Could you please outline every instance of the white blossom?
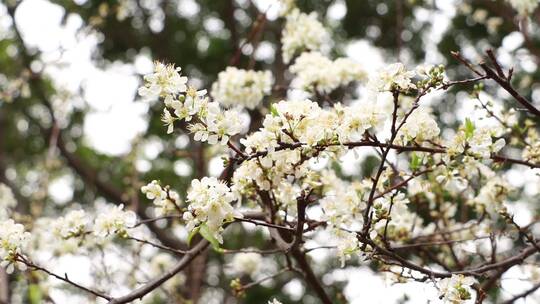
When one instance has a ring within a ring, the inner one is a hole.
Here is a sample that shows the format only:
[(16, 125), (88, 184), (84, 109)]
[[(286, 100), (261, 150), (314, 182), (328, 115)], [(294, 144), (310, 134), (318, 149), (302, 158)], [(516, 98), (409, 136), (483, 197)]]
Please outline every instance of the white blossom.
[(0, 266), (5, 267), (7, 273), (12, 273), (16, 267), (21, 270), (26, 270), (26, 265), (17, 261), (18, 257), (22, 255), (22, 253), (28, 244), (30, 237), (30, 233), (26, 232), (24, 226), (14, 222), (11, 218), (0, 223)]
[(98, 215), (94, 222), (94, 226), (93, 227), (95, 236), (103, 238), (112, 235), (117, 235), (123, 237), (127, 236), (127, 229), (133, 227), (136, 223), (136, 214), (132, 211), (123, 211), (124, 205), (113, 206), (115, 205), (107, 205), (105, 209)]
[(459, 304), (464, 303), (472, 298), (472, 285), (476, 283), (475, 279), (471, 277), (467, 277), (460, 274), (456, 275), (453, 275), (449, 278), (444, 278), (438, 282), (439, 294), (444, 303), (451, 304)]
[(352, 254), (359, 250), (359, 244), (355, 233), (351, 233), (338, 229), (333, 229), (332, 234), (335, 239), (337, 243), (337, 252), (341, 263), (341, 267), (344, 267), (346, 261), (351, 258)]
[(191, 124), (189, 127), (190, 132), (194, 134), (194, 139), (197, 141), (207, 142), (210, 144), (215, 144), (219, 143), (223, 145), (227, 144), (230, 137), (239, 133), (242, 129), (243, 122), (240, 115), (237, 110), (233, 109), (223, 111), (216, 102), (212, 102), (207, 105), (204, 113), (199, 116), (200, 123)]
[(189, 202), (188, 209), (183, 216), (187, 223), (187, 229), (190, 231), (196, 227), (204, 223), (217, 240), (221, 243), (224, 242), (221, 235), (222, 227), (224, 221), (229, 221), (234, 219), (234, 217), (240, 217), (243, 215), (236, 211), (231, 205), (235, 198), (229, 187), (223, 182), (218, 180), (214, 177), (205, 177), (200, 180), (196, 179), (192, 181), (190, 190), (188, 191), (187, 200)]
[(148, 99), (154, 99), (160, 97), (164, 97), (180, 93), (185, 92), (187, 88), (186, 84), (187, 82), (187, 77), (180, 76), (181, 67), (175, 67), (171, 64), (167, 65), (156, 61), (153, 72), (144, 76), (145, 85), (138, 90), (139, 95)]
[(290, 71), (297, 76), (292, 84), (297, 88), (312, 92), (317, 91), (324, 93), (329, 93), (339, 87), (346, 85), (355, 80), (363, 80), (365, 77), (365, 73), (359, 64), (348, 58), (339, 58), (333, 61), (324, 56), (318, 52), (304, 52), (296, 59), (294, 64), (290, 67)]
[(407, 119), (407, 120), (399, 130), (398, 137), (403, 144), (413, 141), (417, 143), (424, 141), (435, 139), (439, 134), (440, 130), (433, 116), (427, 107), (421, 106), (413, 112)]
[(286, 23), (282, 33), (281, 43), (282, 41), (283, 61), (288, 64), (295, 54), (299, 52), (308, 50), (313, 51), (318, 51), (329, 39), (329, 35), (325, 28), (317, 19), (317, 13), (304, 14), (297, 9), (293, 9), (286, 17)]
[(530, 128), (527, 133), (525, 140), (527, 144), (522, 153), (523, 159), (536, 163), (540, 163), (540, 135), (535, 128)]
[(337, 227), (344, 225), (342, 224), (348, 225), (357, 221), (362, 221), (362, 218), (358, 216), (365, 209), (366, 205), (361, 199), (361, 197), (351, 186), (347, 187), (346, 185), (340, 185), (329, 192), (321, 199), (320, 204), (324, 213), (321, 219)]
[(496, 215), (498, 210), (502, 207), (503, 203), (511, 189), (510, 185), (500, 177), (496, 176), (497, 177), (490, 178), (484, 186), (483, 185), (478, 194), (471, 200), (468, 203), (477, 207), (477, 209), (481, 212), (485, 210), (489, 212), (492, 216)]
[(381, 126), (386, 118), (387, 114), (381, 105), (370, 102), (365, 103), (358, 103), (351, 106), (343, 107), (340, 105), (336, 105), (335, 108), (341, 118), (339, 123), (336, 128), (336, 132), (341, 143), (362, 140), (365, 132), (371, 128), (375, 128)]
[(167, 134), (169, 134), (173, 133), (174, 129), (174, 122), (176, 119), (177, 118), (173, 117), (168, 109), (164, 109), (163, 114), (161, 119), (165, 126), (167, 126)]
[(537, 7), (540, 1), (536, 0), (505, 0), (522, 16), (527, 16), (533, 13)]
[(447, 153), (452, 156), (464, 153), (466, 149), (474, 156), (481, 158), (490, 158), (491, 153), (495, 153), (502, 149), (505, 145), (505, 141), (502, 137), (494, 142), (492, 138), (497, 134), (498, 130), (487, 127), (475, 127), (473, 123), (467, 120), (465, 124), (449, 143), (448, 145)]
[(87, 231), (90, 221), (86, 214), (84, 210), (72, 210), (63, 217), (58, 218), (57, 220), (53, 222), (53, 232), (61, 238), (66, 239), (73, 237), (83, 236)]
[(296, 8), (295, 0), (278, 0), (279, 6), (279, 15), (281, 16), (285, 16), (291, 12)]
[(233, 67), (227, 67), (227, 69), (219, 73), (217, 81), (212, 85), (212, 96), (221, 104), (226, 107), (232, 107), (237, 106), (244, 107), (248, 109), (254, 109), (260, 104), (265, 96), (270, 94), (273, 82), (272, 76), (269, 71), (262, 71), (244, 70)]
[(393, 239), (407, 239), (413, 235), (412, 228), (421, 224), (421, 220), (412, 212), (408, 209), (409, 200), (406, 198), (404, 193), (389, 193), (382, 198), (375, 201), (374, 206), (376, 222), (375, 221), (374, 230), (382, 237), (384, 237), (384, 232), (386, 229), (387, 237)]
[(180, 203), (180, 199), (179, 195), (176, 191), (169, 189), (168, 185), (166, 188), (162, 188), (158, 181), (154, 180), (146, 185), (141, 187), (141, 192), (146, 195), (147, 198), (153, 200), (153, 204), (155, 205), (155, 214), (157, 217), (169, 214), (178, 209)]
[(252, 276), (256, 274), (260, 269), (262, 265), (262, 257), (260, 254), (253, 252), (247, 252), (245, 253), (239, 253), (235, 254), (231, 263), (233, 270), (237, 273), (242, 274), (246, 274)]
[(386, 91), (390, 91), (395, 88), (401, 90), (406, 91), (410, 89), (415, 89), (416, 87), (412, 80), (415, 75), (415, 71), (407, 71), (402, 63), (394, 63), (383, 68), (379, 70), (377, 74), (371, 77), (368, 83), (368, 87), (372, 90), (377, 92)]

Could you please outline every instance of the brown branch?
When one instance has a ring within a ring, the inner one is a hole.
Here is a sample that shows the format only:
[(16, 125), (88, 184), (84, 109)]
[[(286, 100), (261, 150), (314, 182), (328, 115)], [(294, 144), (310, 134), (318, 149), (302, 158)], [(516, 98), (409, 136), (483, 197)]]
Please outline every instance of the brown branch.
[(188, 252), (183, 250), (178, 250), (170, 247), (155, 243), (151, 241), (146, 240), (137, 238), (132, 236), (129, 236), (126, 238), (140, 243), (146, 244), (163, 250), (165, 250), (171, 252), (175, 254), (185, 254)]
[(306, 281), (310, 287), (318, 296), (322, 303), (327, 304), (332, 304), (332, 301), (324, 289), (321, 283), (313, 271), (308, 261), (307, 261), (305, 253), (296, 248), (291, 252), (299, 267), (303, 273)]
[(178, 263), (169, 270), (135, 290), (124, 296), (116, 298), (110, 299), (109, 304), (119, 304), (128, 303), (137, 299), (141, 299), (148, 294), (187, 267), (193, 259), (199, 255), (209, 245), (208, 241), (202, 239), (198, 244), (188, 251)]
[[(377, 142), (366, 140), (363, 141), (339, 143), (321, 144), (313, 147), (317, 149), (335, 146), (344, 146), (349, 148), (362, 147), (381, 147), (385, 148), (389, 147), (395, 150), (399, 153), (404, 152), (425, 152), (435, 154), (446, 153), (446, 149), (444, 148), (419, 146), (407, 146)], [(540, 168), (540, 164), (528, 162), (528, 161), (511, 158), (500, 155), (492, 155), (491, 159), (497, 162), (518, 164), (527, 166), (533, 168)], [(286, 143), (281, 143), (277, 148), (276, 146), (275, 151), (290, 150), (306, 146), (309, 147), (309, 145), (301, 142), (292, 144)], [(241, 163), (246, 160), (250, 160), (254, 158), (264, 156), (268, 154), (268, 150), (255, 152), (249, 155), (244, 159), (237, 159), (237, 163)]]
[(420, 247), (435, 246), (436, 246), (459, 243), (464, 242), (472, 241), (489, 238), (489, 236), (483, 236), (479, 237), (468, 239), (450, 240), (446, 240), (429, 242), (411, 243), (413, 244), (396, 245), (392, 246), (392, 249), (408, 249)]
[[(433, 168), (429, 168), (424, 170), (418, 171), (414, 173), (410, 176), (402, 181), (390, 187), (374, 197), (373, 200), (375, 200), (382, 197), (388, 193), (405, 186), (413, 179), (417, 177), (428, 173), (433, 171), (435, 169)], [(436, 167), (443, 164), (442, 163), (440, 163), (433, 166)]]
[(487, 50), (486, 53), (491, 62), (495, 68), (495, 71), (488, 66), (485, 62), (482, 62), (478, 65), (484, 70), (485, 74), (482, 73), (478, 70), (467, 60), (458, 52), (451, 52), (452, 56), (458, 60), (470, 70), (479, 76), (494, 80), (498, 84), (506, 91), (517, 101), (527, 109), (528, 111), (536, 116), (540, 116), (540, 111), (534, 107), (530, 101), (529, 101), (515, 90), (512, 86), (510, 82), (512, 73), (512, 70), (509, 71), (508, 76), (505, 75), (502, 68), (498, 62), (492, 50)]
[(486, 63), (480, 63), (480, 65), (485, 72), (487, 77), (495, 81), (505, 90), (516, 100), (528, 110), (528, 111), (536, 116), (540, 116), (540, 110), (536, 109), (529, 101), (517, 92), (505, 78), (502, 78), (498, 75), (489, 67), (488, 67)]
[(255, 225), (270, 227), (286, 231), (295, 231), (294, 229), (287, 227), (274, 224), (261, 221), (255, 220), (248, 218), (242, 217), (244, 218), (239, 217), (235, 217), (235, 220), (240, 222), (244, 222), (251, 223)]

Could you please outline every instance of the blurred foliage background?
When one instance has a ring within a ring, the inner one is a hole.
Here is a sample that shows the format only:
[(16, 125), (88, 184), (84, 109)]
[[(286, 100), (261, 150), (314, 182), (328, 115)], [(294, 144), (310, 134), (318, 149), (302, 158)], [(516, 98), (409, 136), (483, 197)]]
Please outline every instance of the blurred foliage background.
[[(82, 84), (77, 95), (60, 88), (47, 72), (47, 61), (40, 49), (26, 44), (20, 30), (12, 21), (21, 2), (6, 0), (0, 6), (4, 28), (0, 32), (0, 180), (15, 189), (19, 202), (18, 210), (29, 217), (61, 213), (70, 203), (58, 203), (49, 193), (49, 183), (59, 177), (70, 175), (72, 188), (69, 201), (91, 206), (98, 197), (117, 204), (123, 203), (137, 211), (141, 218), (150, 217), (151, 202), (144, 199), (138, 190), (143, 183), (158, 178), (184, 194), (191, 179), (207, 175), (210, 163), (217, 151), (197, 142), (190, 143), (187, 136), (167, 137), (160, 120), (161, 104), (151, 104), (146, 117), (149, 121), (148, 127), (132, 140), (130, 152), (113, 155), (96, 150), (85, 138), (83, 126), (90, 107), (84, 100), (86, 88)], [(172, 63), (183, 68), (183, 73), (195, 79), (198, 88), (209, 88), (217, 73), (233, 62), (237, 52), (257, 25), (264, 21), (264, 28), (250, 44), (243, 47), (237, 62), (238, 67), (273, 70), (279, 85), (286, 86), (289, 80), (280, 53), (280, 38), (283, 19), (262, 17), (272, 1), (227, 0), (77, 0), (49, 0), (62, 9), (64, 23), (72, 16), (78, 16), (81, 21), (77, 35), (93, 35), (98, 41), (92, 52), (92, 63), (103, 69), (118, 63), (133, 64), (139, 56)], [(450, 51), (460, 51), (473, 61), (487, 48), (500, 49), (508, 37), (520, 36), (518, 45), (511, 50), (500, 50), (505, 57), (519, 58), (502, 62), (517, 65), (514, 82), (527, 90), (522, 92), (537, 103), (540, 88), (530, 86), (540, 78), (540, 72), (536, 67), (540, 58), (540, 32), (535, 24), (540, 18), (538, 9), (529, 21), (521, 20), (504, 0), (439, 1), (421, 0), (300, 0), (297, 5), (304, 11), (316, 11), (323, 22), (332, 30), (335, 43), (332, 48), (334, 55), (351, 55), (350, 44), (359, 41), (367, 42), (388, 63), (403, 61), (410, 67), (425, 62), (445, 65), (451, 79), (470, 78), (470, 74), (451, 56)], [(209, 252), (187, 271), (188, 282), (179, 287), (174, 299), (198, 299), (205, 290), (228, 288), (228, 282), (216, 267), (223, 257)], [(285, 303), (297, 302), (280, 290), (292, 277), (284, 275), (273, 288), (258, 286), (249, 290), (241, 303), (262, 303), (275, 294)], [(262, 245), (263, 235), (255, 235), (245, 238), (246, 231), (238, 227), (228, 232), (237, 236), (229, 238), (228, 248)], [(185, 244), (164, 224), (149, 227), (160, 241), (174, 248), (185, 248)], [(145, 160), (144, 169), (136, 162), (147, 142), (160, 142), (160, 153)], [(453, 112), (456, 91), (452, 91), (438, 107), (437, 112)], [(376, 161), (369, 157), (358, 169), (358, 175), (368, 175)], [(183, 176), (178, 174), (178, 161), (189, 168)], [(283, 92), (277, 90), (267, 103), (283, 98)], [(316, 303), (307, 289), (304, 303)], [(155, 303), (167, 303), (172, 300), (155, 298)], [(456, 124), (452, 119), (443, 119), (441, 123)], [(210, 274), (217, 276), (219, 280), (206, 280)], [(262, 48), (268, 51), (262, 56), (256, 52)], [(521, 56), (525, 56), (524, 66), (519, 66)], [(252, 113), (252, 119), (260, 119), (260, 114)], [(225, 302), (235, 301), (229, 293)]]

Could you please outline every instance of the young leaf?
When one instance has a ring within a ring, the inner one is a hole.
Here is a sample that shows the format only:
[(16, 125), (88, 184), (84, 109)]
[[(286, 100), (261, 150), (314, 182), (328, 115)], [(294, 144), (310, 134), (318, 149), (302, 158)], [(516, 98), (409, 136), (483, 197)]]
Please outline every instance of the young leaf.
[(189, 234), (187, 238), (187, 245), (190, 245), (192, 239), (199, 231), (200, 227), (196, 227), (196, 228), (192, 230)]
[(419, 156), (415, 153), (412, 153), (412, 157), (410, 162), (410, 166), (411, 170), (415, 171), (416, 170), (421, 167), (421, 160)]
[(270, 107), (270, 111), (273, 117), (275, 117), (279, 116), (279, 113), (276, 108), (274, 104), (273, 103)]
[(474, 132), (475, 128), (474, 124), (468, 117), (465, 122), (465, 132), (466, 138), (471, 138)]
[(206, 240), (210, 242), (215, 250), (219, 251), (220, 245), (220, 244), (209, 229), (206, 224), (202, 224), (199, 231), (202, 237), (206, 239)]

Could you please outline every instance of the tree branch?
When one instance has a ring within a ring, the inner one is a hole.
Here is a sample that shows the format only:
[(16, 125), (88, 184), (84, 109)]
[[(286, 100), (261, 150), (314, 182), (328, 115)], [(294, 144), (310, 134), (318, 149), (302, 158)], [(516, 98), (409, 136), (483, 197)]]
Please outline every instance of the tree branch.
[(150, 281), (144, 285), (124, 296), (116, 298), (110, 299), (109, 304), (119, 304), (128, 303), (137, 299), (141, 299), (178, 273), (186, 268), (194, 258), (198, 256), (209, 244), (205, 239), (203, 239), (186, 253), (180, 261), (176, 265), (166, 272), (160, 276)]

